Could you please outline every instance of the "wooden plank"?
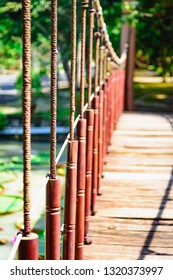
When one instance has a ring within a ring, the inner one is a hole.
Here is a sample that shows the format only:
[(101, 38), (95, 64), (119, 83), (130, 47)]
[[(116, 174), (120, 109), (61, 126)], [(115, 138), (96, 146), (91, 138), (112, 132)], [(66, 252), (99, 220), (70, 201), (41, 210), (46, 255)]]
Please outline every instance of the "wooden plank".
[(173, 199), (172, 184), (173, 178), (172, 173), (173, 157), (173, 133), (172, 128), (169, 122), (166, 118), (159, 115), (134, 113), (127, 113), (122, 115), (118, 125), (118, 128), (113, 134), (109, 148), (109, 154), (106, 156), (103, 177), (101, 181), (101, 189), (102, 195), (97, 197), (96, 216), (90, 218), (90, 237), (93, 242), (91, 246), (85, 246), (85, 259), (173, 259), (173, 245), (172, 247), (173, 233), (172, 229), (173, 223)]

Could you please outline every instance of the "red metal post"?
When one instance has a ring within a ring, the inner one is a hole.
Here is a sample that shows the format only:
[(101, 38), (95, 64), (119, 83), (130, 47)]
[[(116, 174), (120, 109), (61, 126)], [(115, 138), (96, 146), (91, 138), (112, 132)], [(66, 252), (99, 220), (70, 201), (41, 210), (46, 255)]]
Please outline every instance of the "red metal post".
[(69, 140), (68, 145), (67, 161), (66, 178), (65, 202), (64, 215), (64, 222), (63, 243), (63, 260), (74, 260), (75, 254), (75, 238), (76, 216), (76, 204), (77, 182), (77, 161), (78, 141), (76, 140)]
[(107, 127), (107, 87), (108, 89), (107, 80), (104, 85), (103, 103), (103, 165), (104, 163), (104, 157), (105, 159), (107, 149), (106, 144)]
[(59, 179), (49, 179), (46, 186), (46, 252), (45, 256), (46, 260), (59, 260), (60, 258), (60, 224), (61, 194), (61, 184)]
[(89, 229), (89, 219), (91, 211), (91, 194), (92, 180), (92, 176), (93, 156), (93, 135), (94, 115), (94, 111), (93, 109), (89, 109), (86, 111), (87, 125), (87, 137), (86, 156), (86, 178), (85, 197), (85, 224), (84, 243), (87, 244), (91, 244), (91, 239), (90, 241), (88, 237)]
[(21, 260), (38, 260), (38, 235), (34, 233), (30, 233), (30, 235), (22, 237), (21, 241), (20, 242), (18, 254), (18, 259)]
[(93, 144), (93, 162), (92, 179), (92, 185), (91, 202), (91, 215), (95, 215), (96, 211), (95, 210), (96, 201), (97, 191), (98, 173), (98, 132), (99, 118), (98, 114), (99, 104), (99, 96), (95, 96), (93, 100), (94, 114), (94, 127)]
[(103, 153), (102, 148), (103, 150), (103, 94), (104, 94), (103, 90), (100, 90), (99, 95), (99, 121), (98, 140), (98, 175), (97, 190), (97, 194), (100, 195), (100, 188), (102, 173), (102, 168), (103, 164), (102, 163)]
[(76, 238), (75, 255), (75, 259), (78, 260), (82, 260), (83, 258), (84, 237), (84, 229), (85, 209), (85, 184), (86, 164), (86, 119), (80, 119), (78, 123), (78, 128), (77, 132), (78, 138), (78, 163), (77, 190), (77, 199), (76, 220)]

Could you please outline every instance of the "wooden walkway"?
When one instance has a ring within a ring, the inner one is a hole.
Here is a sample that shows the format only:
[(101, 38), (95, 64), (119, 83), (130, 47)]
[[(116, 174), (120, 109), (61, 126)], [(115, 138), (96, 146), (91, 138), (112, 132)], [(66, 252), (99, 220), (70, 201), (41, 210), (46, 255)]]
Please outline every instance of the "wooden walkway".
[(103, 259), (107, 260), (116, 259), (122, 260), (153, 259), (173, 259), (173, 192), (172, 187), (173, 181), (173, 133), (171, 123), (173, 117), (167, 115), (132, 113), (124, 113), (121, 117), (116, 131), (114, 132), (104, 168), (104, 177), (101, 185), (102, 195), (97, 197), (97, 211), (96, 216), (91, 216), (90, 229), (90, 237), (92, 240), (92, 245), (85, 245), (85, 259)]

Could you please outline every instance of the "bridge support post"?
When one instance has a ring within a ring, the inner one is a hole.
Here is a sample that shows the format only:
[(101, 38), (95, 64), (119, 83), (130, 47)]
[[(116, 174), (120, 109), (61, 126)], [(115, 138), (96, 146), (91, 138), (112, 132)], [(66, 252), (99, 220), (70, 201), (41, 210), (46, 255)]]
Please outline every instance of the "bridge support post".
[(101, 89), (99, 93), (99, 122), (98, 127), (99, 125), (98, 134), (98, 175), (97, 190), (97, 194), (100, 195), (101, 195), (100, 188), (102, 173), (102, 167), (103, 149), (103, 90)]
[(34, 233), (31, 233), (27, 236), (23, 236), (20, 242), (18, 254), (18, 259), (21, 260), (38, 260), (38, 235)]
[(63, 240), (63, 260), (74, 260), (75, 256), (75, 241), (76, 219), (76, 201), (77, 187), (76, 189), (77, 183), (77, 161), (78, 141), (76, 140), (69, 140), (68, 145), (67, 159), (66, 180), (65, 201), (64, 225)]
[(133, 111), (134, 109), (134, 94), (133, 79), (134, 75), (135, 59), (135, 41), (136, 35), (135, 28), (129, 26), (129, 44), (127, 62), (126, 66), (126, 70), (125, 89), (125, 110), (129, 111)]
[(95, 215), (96, 211), (95, 209), (97, 192), (98, 173), (98, 137), (99, 119), (98, 113), (99, 105), (99, 95), (95, 96), (93, 100), (94, 114), (94, 127), (93, 144), (93, 164), (92, 181), (92, 186), (91, 203), (91, 215)]
[(84, 243), (88, 245), (91, 244), (91, 240), (88, 239), (89, 227), (89, 219), (91, 211), (91, 195), (92, 181), (92, 177), (93, 157), (93, 135), (94, 115), (94, 111), (93, 109), (89, 109), (86, 111), (87, 125), (87, 136), (86, 155), (86, 177), (85, 196), (85, 226), (84, 239)]
[(76, 238), (75, 255), (75, 259), (78, 260), (82, 260), (83, 258), (84, 237), (84, 229), (85, 209), (85, 184), (86, 164), (86, 119), (82, 118), (79, 120), (77, 133), (78, 135), (78, 170), (77, 175), (78, 173), (77, 180), (77, 194), (76, 225)]
[(61, 205), (60, 207), (61, 199), (61, 193), (60, 188), (61, 190), (61, 184), (59, 179), (49, 179), (47, 184), (46, 187), (46, 250), (45, 259), (48, 260), (59, 260), (60, 258), (60, 213)]

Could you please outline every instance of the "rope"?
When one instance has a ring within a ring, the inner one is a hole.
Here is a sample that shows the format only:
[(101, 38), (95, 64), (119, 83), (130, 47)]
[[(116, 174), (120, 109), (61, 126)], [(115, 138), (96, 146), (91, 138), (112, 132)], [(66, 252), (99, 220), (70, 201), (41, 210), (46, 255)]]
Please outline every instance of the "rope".
[(105, 48), (104, 53), (104, 78), (105, 82), (107, 78), (107, 60), (108, 52), (107, 48)]
[[(126, 59), (126, 55), (125, 54), (126, 50), (124, 52), (120, 58), (119, 58), (114, 50), (110, 41), (108, 33), (104, 19), (102, 11), (102, 6), (101, 8), (100, 1), (98, 0), (94, 0), (93, 3), (93, 5), (96, 11), (97, 15), (100, 15), (97, 18), (97, 23), (101, 30), (103, 30), (104, 35), (104, 39), (106, 42), (106, 46), (108, 49), (111, 57), (114, 62), (120, 66), (125, 63)], [(124, 47), (125, 45), (124, 49), (128, 49), (127, 48), (127, 46), (125, 43)], [(128, 38), (127, 37), (127, 41), (126, 43), (128, 42)]]
[(95, 9), (93, 9), (93, 1), (91, 0), (90, 3), (90, 11), (89, 28), (89, 42), (88, 59), (88, 106), (90, 109), (90, 97), (92, 93), (92, 65), (93, 45), (93, 35), (94, 23), (94, 19)]
[(24, 236), (29, 235), (31, 231), (30, 224), (30, 182), (31, 160), (30, 156), (31, 152), (31, 139), (30, 130), (31, 124), (30, 126), (31, 118), (31, 21), (30, 4), (30, 0), (22, 0), (23, 12), (23, 18), (22, 16), (23, 24), (23, 80), (23, 160), (24, 164), (23, 177), (23, 181), (24, 203)]
[(56, 179), (56, 123), (57, 103), (57, 53), (58, 55), (57, 48), (57, 0), (51, 0), (51, 117), (50, 146), (50, 178), (54, 179), (55, 177)]
[(101, 46), (100, 47), (100, 68), (99, 83), (101, 87), (103, 80), (103, 73), (104, 67), (103, 69), (104, 57), (104, 51), (105, 47), (103, 45)]
[(71, 89), (70, 100), (70, 140), (74, 140), (74, 126), (75, 108), (75, 90), (76, 72), (76, 0), (72, 0), (72, 26), (71, 45), (71, 81), (70, 85)]
[(81, 69), (80, 86), (80, 115), (82, 119), (83, 117), (83, 113), (84, 101), (85, 83), (85, 54), (86, 36), (86, 13), (88, 6), (89, 0), (82, 0), (82, 21), (81, 38)]
[(99, 66), (99, 56), (100, 40), (100, 36), (101, 36), (100, 32), (95, 32), (94, 35), (96, 39), (96, 45), (95, 49), (96, 47), (95, 60), (95, 72), (94, 87), (94, 93), (96, 97), (97, 94), (98, 78)]

